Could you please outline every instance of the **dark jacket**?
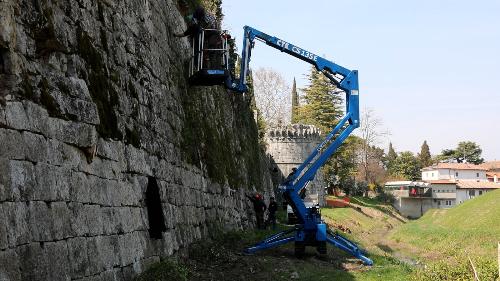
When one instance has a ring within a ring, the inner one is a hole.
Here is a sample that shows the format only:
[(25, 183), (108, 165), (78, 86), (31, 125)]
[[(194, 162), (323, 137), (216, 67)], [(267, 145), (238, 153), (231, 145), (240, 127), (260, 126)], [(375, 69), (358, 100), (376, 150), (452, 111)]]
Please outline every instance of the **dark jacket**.
[(269, 205), (268, 209), (270, 214), (275, 214), (278, 208), (278, 206), (276, 202), (274, 201), (275, 202), (270, 202)]
[(254, 210), (256, 212), (265, 212), (266, 208), (267, 209), (266, 205), (263, 200), (250, 196), (246, 195), (253, 204)]

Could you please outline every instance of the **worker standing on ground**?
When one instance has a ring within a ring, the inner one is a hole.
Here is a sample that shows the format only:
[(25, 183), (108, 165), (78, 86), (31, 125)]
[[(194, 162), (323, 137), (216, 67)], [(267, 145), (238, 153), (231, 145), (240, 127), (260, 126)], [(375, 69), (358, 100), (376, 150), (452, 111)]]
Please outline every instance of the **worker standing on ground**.
[(253, 196), (246, 195), (253, 204), (254, 210), (256, 214), (257, 228), (259, 229), (263, 229), (264, 227), (264, 214), (266, 210), (266, 204), (264, 203), (263, 196), (257, 193)]
[(270, 201), (268, 208), (268, 221), (272, 226), (273, 231), (276, 227), (276, 212), (278, 208), (277, 204), (274, 197), (272, 197), (271, 196)]

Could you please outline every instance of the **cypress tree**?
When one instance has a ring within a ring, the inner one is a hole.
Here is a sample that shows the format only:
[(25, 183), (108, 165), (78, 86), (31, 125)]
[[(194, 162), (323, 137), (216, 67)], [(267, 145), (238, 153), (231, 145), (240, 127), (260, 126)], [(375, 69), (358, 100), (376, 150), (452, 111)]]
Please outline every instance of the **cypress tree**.
[(432, 161), (429, 147), (425, 139), (424, 142), (421, 147), (421, 150), (417, 157), (421, 167), (427, 167), (431, 165), (432, 165)]
[(391, 170), (391, 168), (394, 164), (396, 159), (398, 156), (393, 147), (392, 143), (389, 143), (389, 148), (385, 158), (386, 158), (386, 168), (389, 170)]
[(299, 116), (298, 112), (299, 108), (299, 100), (297, 91), (296, 86), (296, 82), (295, 77), (294, 77), (292, 89), (292, 100), (291, 123), (294, 124), (299, 122)]

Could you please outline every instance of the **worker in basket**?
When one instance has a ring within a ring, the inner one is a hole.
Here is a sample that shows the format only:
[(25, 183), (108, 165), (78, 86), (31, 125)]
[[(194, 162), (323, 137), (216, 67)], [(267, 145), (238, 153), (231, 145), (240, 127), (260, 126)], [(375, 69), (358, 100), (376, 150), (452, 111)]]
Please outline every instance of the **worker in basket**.
[[(205, 49), (212, 49), (217, 48), (221, 41), (217, 21), (213, 15), (205, 11), (205, 9), (201, 7), (197, 7), (193, 13), (187, 16), (188, 23), (188, 27), (184, 32), (180, 33), (174, 33), (174, 37), (184, 37), (189, 36), (194, 38), (194, 44), (195, 54), (196, 58), (200, 53), (199, 46), (200, 35), (204, 29), (210, 29), (205, 31), (204, 42)], [(214, 52), (209, 52), (206, 54), (204, 54), (205, 61), (203, 62), (205, 66), (209, 67), (214, 60)], [(211, 29), (217, 29), (215, 30), (210, 30)]]

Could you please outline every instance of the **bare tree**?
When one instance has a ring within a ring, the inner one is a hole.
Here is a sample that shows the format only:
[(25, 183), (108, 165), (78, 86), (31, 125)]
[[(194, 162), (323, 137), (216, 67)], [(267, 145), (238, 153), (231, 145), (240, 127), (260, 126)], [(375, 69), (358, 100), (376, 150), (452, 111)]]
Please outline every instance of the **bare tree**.
[(382, 150), (376, 146), (380, 143), (381, 138), (388, 136), (390, 134), (387, 130), (383, 128), (383, 123), (381, 119), (375, 115), (374, 110), (370, 108), (365, 108), (362, 113), (360, 130), (359, 131), (362, 141), (359, 152), (360, 154), (363, 180), (368, 184), (373, 183), (376, 179), (380, 177), (380, 172), (383, 166), (382, 160), (383, 150)]
[(269, 126), (284, 125), (288, 124), (290, 122), (291, 108), (291, 92), (290, 87), (286, 82), (280, 73), (270, 68), (258, 68), (257, 70), (252, 72), (255, 98), (257, 107), (262, 115), (264, 119)]

